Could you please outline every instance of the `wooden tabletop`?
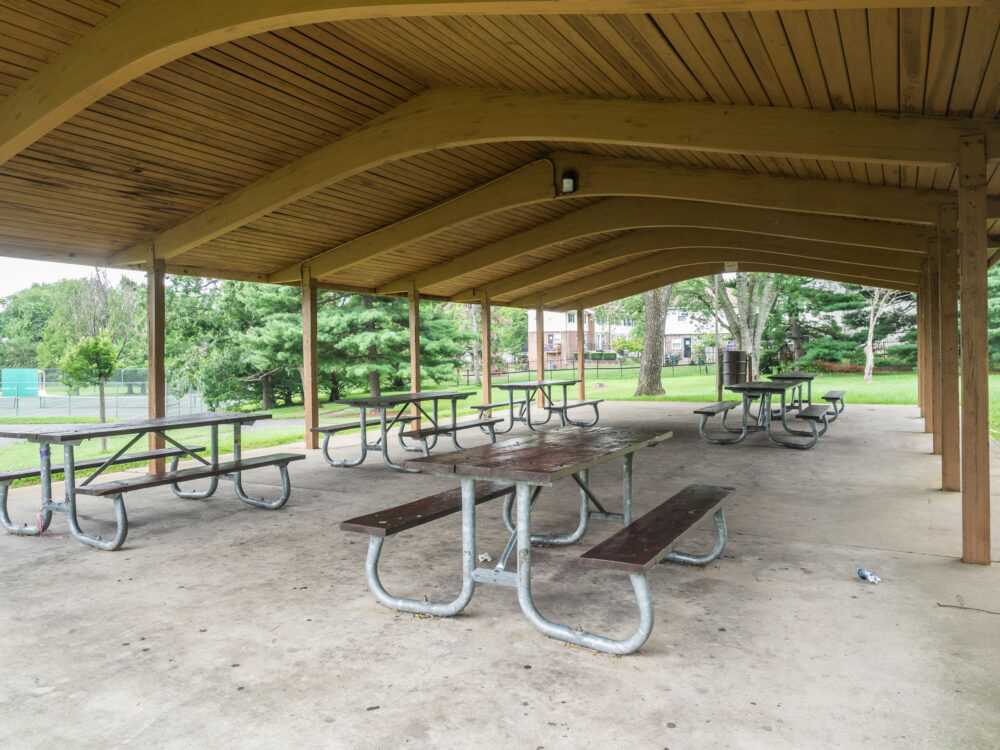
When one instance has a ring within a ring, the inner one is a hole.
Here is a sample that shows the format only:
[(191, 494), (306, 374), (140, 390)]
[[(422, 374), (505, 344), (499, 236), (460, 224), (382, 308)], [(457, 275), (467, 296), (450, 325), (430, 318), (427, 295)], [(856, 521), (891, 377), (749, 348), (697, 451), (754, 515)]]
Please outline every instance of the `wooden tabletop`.
[(0, 427), (0, 437), (48, 443), (66, 443), (111, 436), (133, 434), (158, 430), (178, 429), (227, 424), (246, 424), (273, 417), (268, 413), (240, 413), (218, 412), (182, 416), (132, 420), (83, 426), (69, 430), (54, 429), (50, 431), (39, 430), (36, 425), (31, 431), (22, 431)]
[(560, 479), (588, 468), (672, 437), (672, 432), (663, 429), (633, 428), (604, 426), (587, 428), (568, 427), (454, 452), (403, 461), (405, 467), (443, 476), (475, 477), (513, 482), (527, 482), (533, 484), (551, 484)]
[(762, 392), (779, 393), (795, 387), (801, 380), (793, 380), (787, 379), (776, 381), (754, 381), (726, 386), (727, 389), (738, 393), (747, 392)]
[(579, 379), (564, 379), (560, 380), (544, 380), (522, 381), (511, 383), (493, 384), (493, 387), (502, 390), (530, 389), (534, 388), (567, 385), (565, 386), (573, 385), (579, 382)]
[(336, 400), (332, 403), (342, 404), (362, 408), (385, 408), (404, 405), (410, 403), (430, 400), (463, 399), (473, 395), (476, 391), (457, 392), (453, 391), (431, 391), (427, 392), (404, 393), (375, 397), (361, 397)]
[(768, 376), (773, 380), (787, 379), (808, 380), (812, 380), (819, 376), (822, 373), (808, 372), (797, 372), (791, 371)]

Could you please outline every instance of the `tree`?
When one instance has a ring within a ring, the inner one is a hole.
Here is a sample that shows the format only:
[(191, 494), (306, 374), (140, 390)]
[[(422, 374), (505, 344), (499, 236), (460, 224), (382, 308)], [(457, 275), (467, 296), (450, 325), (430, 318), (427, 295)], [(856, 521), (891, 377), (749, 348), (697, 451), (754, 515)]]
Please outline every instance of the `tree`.
[(664, 356), (664, 325), (673, 287), (671, 285), (643, 293), (644, 341), (637, 388), (634, 395), (663, 395), (665, 392), (662, 385), (662, 368)]
[[(76, 385), (99, 385), (99, 419), (102, 423), (106, 421), (105, 402), (105, 383), (116, 371), (120, 352), (107, 334), (86, 337), (67, 349), (59, 363), (65, 382)], [(107, 451), (107, 438), (101, 438), (101, 451)]]
[[(79, 282), (62, 281), (49, 284), (35, 284), (0, 301), (0, 367), (37, 367), (41, 362), (39, 350), (48, 327), (52, 324), (54, 309), (59, 305), (59, 300), (67, 295), (68, 287)], [(61, 350), (55, 358), (61, 355)]]
[(714, 318), (718, 309), (718, 323), (727, 330), (733, 339), (737, 349), (748, 352), (751, 358), (749, 379), (759, 378), (763, 334), (781, 288), (774, 274), (737, 272), (738, 273), (698, 278), (676, 285), (679, 307), (706, 320)]
[(910, 309), (916, 299), (912, 293), (867, 286), (857, 286), (857, 290), (867, 301), (867, 334), (864, 345), (865, 360), (864, 383), (871, 383), (874, 366), (874, 342), (877, 324), (882, 316), (887, 313), (894, 313), (897, 317)]

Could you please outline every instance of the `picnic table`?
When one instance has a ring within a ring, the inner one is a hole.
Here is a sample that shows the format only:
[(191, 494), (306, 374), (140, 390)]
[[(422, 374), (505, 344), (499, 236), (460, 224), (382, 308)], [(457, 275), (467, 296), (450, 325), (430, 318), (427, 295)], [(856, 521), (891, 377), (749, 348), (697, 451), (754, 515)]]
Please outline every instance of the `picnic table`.
[[(509, 423), (506, 428), (497, 432), (509, 432), (515, 422), (523, 422), (532, 432), (537, 432), (536, 427), (548, 423), (554, 413), (559, 413), (561, 426), (569, 424), (577, 426), (593, 426), (598, 420), (597, 405), (601, 400), (597, 399), (574, 402), (568, 401), (568, 388), (579, 383), (580, 379), (543, 379), (499, 384), (492, 386), (508, 393)], [(568, 418), (567, 411), (573, 408), (593, 404), (595, 413), (594, 421), (587, 423), (579, 422)], [(546, 418), (540, 421), (531, 421), (531, 405), (540, 391), (543, 403), (542, 408), (548, 411)], [(518, 399), (519, 410), (515, 415), (515, 391), (523, 391), (523, 401)], [(562, 399), (557, 402), (552, 395), (552, 389), (562, 387)]]
[[(724, 442), (737, 443), (745, 439), (749, 432), (763, 430), (769, 442), (782, 447), (801, 449), (812, 447), (827, 428), (826, 406), (815, 407), (811, 406), (800, 410), (797, 416), (810, 422), (811, 431), (795, 430), (788, 425), (787, 418), (786, 393), (800, 387), (803, 379), (781, 378), (773, 381), (753, 381), (727, 386), (728, 390), (741, 394), (742, 400), (742, 428), (738, 437)], [(809, 442), (803, 443), (777, 439), (772, 433), (773, 417), (779, 414), (781, 425), (788, 434), (812, 438)], [(753, 417), (750, 407), (752, 402), (759, 398), (761, 402), (757, 416)], [(780, 407), (772, 413), (772, 402), (774, 395), (780, 396)], [(819, 431), (817, 422), (822, 420), (824, 424), (823, 430)], [(733, 433), (738, 431), (727, 426), (726, 429)], [(749, 423), (752, 417), (755, 424)]]
[(819, 376), (821, 373), (791, 371), (770, 375), (769, 378), (774, 381), (796, 381), (798, 384), (798, 394), (797, 405), (799, 409), (803, 408), (802, 391), (803, 384), (807, 389), (806, 403), (812, 407), (812, 395), (811, 386), (812, 380)]
[[(304, 455), (283, 453), (242, 459), (241, 427), (272, 416), (266, 413), (207, 413), (195, 415), (132, 420), (64, 429), (42, 429), (37, 426), (29, 430), (0, 427), (0, 436), (38, 443), (40, 464), (37, 468), (0, 472), (0, 523), (9, 533), (26, 536), (39, 536), (49, 527), (53, 512), (65, 513), (70, 533), (80, 542), (104, 550), (119, 549), (127, 537), (128, 523), (122, 495), (133, 490), (169, 484), (175, 494), (182, 498), (203, 499), (215, 494), (220, 478), (231, 480), (236, 494), (245, 504), (267, 509), (278, 509), (288, 501), (291, 489), (287, 469), (288, 462), (305, 459)], [(80, 527), (77, 515), (78, 495), (109, 496), (113, 501), (117, 528), (115, 538), (108, 540), (85, 533)], [(7, 508), (7, 496), (10, 485), (15, 479), (40, 478), (42, 496), (37, 525), (12, 523)], [(274, 501), (249, 496), (242, 487), (242, 471), (273, 465), (278, 466), (282, 483), (282, 495)], [(97, 484), (95, 480), (110, 466), (159, 458), (171, 458), (171, 468), (168, 472)], [(87, 440), (119, 436), (131, 436), (124, 446), (112, 455), (104, 458), (76, 461), (74, 448)], [(210, 459), (202, 458), (203, 446), (184, 446), (168, 434), (169, 431), (202, 427), (210, 427)], [(233, 429), (233, 461), (219, 461), (219, 426), (231, 425)], [(143, 437), (150, 434), (157, 435), (172, 447), (129, 454), (128, 450)], [(57, 503), (52, 497), (52, 476), (64, 472), (65, 500)], [(207, 489), (196, 491), (182, 491), (179, 482), (204, 478), (210, 479)], [(51, 449), (55, 444), (63, 447), (63, 464), (52, 465)], [(201, 466), (178, 471), (177, 464), (182, 457), (195, 459)], [(76, 485), (75, 470), (96, 467), (95, 472)]]
[[(325, 434), (322, 448), (324, 457), (330, 465), (338, 467), (353, 467), (364, 463), (369, 450), (379, 450), (386, 465), (398, 471), (407, 471), (402, 465), (390, 459), (388, 453), (388, 433), (395, 426), (399, 426), (399, 444), (405, 450), (426, 452), (435, 446), (439, 434), (450, 434), (455, 449), (461, 449), (454, 434), (464, 426), (479, 426), (469, 422), (458, 424), (456, 414), (458, 401), (473, 395), (476, 391), (426, 391), (420, 392), (392, 394), (374, 397), (358, 397), (335, 400), (334, 403), (351, 406), (360, 409), (360, 419), (358, 423), (315, 429)], [(344, 461), (333, 460), (328, 451), (329, 438), (333, 431), (359, 427), (361, 453), (357, 459)], [(431, 423), (431, 427), (420, 431), (424, 433), (422, 447), (405, 444), (404, 437), (408, 436), (402, 429), (414, 419), (406, 414), (411, 405), (416, 405), (421, 415)], [(375, 443), (369, 443), (367, 436), (369, 410), (378, 414), (379, 438)], [(439, 405), (443, 400), (451, 403), (451, 422), (443, 428), (439, 421)], [(431, 408), (430, 413), (424, 406), (429, 402)], [(491, 420), (478, 420), (484, 423)]]
[[(670, 438), (672, 433), (663, 429), (600, 427), (583, 429), (561, 429), (451, 453), (407, 460), (405, 466), (433, 474), (460, 480), (461, 488), (341, 523), (341, 529), (371, 534), (366, 570), (368, 585), (380, 603), (401, 611), (446, 616), (457, 614), (468, 604), (478, 583), (505, 585), (516, 588), (523, 613), (536, 628), (550, 637), (610, 653), (631, 653), (646, 641), (652, 628), (652, 602), (645, 573), (652, 565), (666, 558), (703, 565), (719, 556), (725, 543), (725, 525), (720, 506), (729, 488), (690, 487), (644, 517), (633, 521), (633, 472), (635, 452)], [(531, 595), (531, 544), (571, 545), (583, 536), (591, 519), (618, 521), (626, 528), (579, 558), (582, 566), (629, 572), (640, 611), (640, 624), (633, 636), (618, 640), (547, 620), (538, 610)], [(458, 511), (462, 511), (462, 591), (452, 602), (439, 602), (398, 597), (387, 592), (378, 577), (378, 561), (385, 537)], [(579, 524), (574, 531), (560, 534), (538, 533), (532, 527), (532, 510), (543, 488), (569, 477), (579, 486)], [(512, 535), (494, 568), (476, 567), (476, 505), (504, 496), (503, 518)], [(619, 458), (623, 467), (621, 513), (609, 511), (590, 487), (590, 469)], [(714, 514), (718, 538), (715, 549), (706, 556), (671, 551), (676, 539), (706, 514)], [(507, 562), (516, 547), (517, 572), (506, 570)], [(516, 498), (516, 525), (512, 525), (510, 512)]]

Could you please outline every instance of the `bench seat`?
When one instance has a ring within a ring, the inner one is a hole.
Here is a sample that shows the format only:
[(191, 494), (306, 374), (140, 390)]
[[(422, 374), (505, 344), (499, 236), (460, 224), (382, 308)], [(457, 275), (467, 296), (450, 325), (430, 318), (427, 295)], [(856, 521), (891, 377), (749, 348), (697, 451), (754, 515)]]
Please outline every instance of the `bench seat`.
[(305, 460), (305, 456), (301, 454), (281, 453), (221, 462), (215, 466), (205, 465), (158, 474), (134, 477), (97, 484), (75, 487), (76, 494), (96, 496), (112, 496), (136, 490), (174, 484), (184, 481), (211, 477), (275, 465), (285, 467), (290, 461)]
[[(690, 485), (655, 508), (582, 555), (577, 561), (582, 567), (613, 570), (642, 575), (652, 566), (667, 556), (680, 537), (707, 515), (716, 514), (722, 519), (722, 503), (734, 488), (705, 485)], [(719, 557), (725, 544), (724, 521), (717, 521), (721, 540), (711, 559)], [(712, 560), (706, 558), (703, 563), (699, 558), (699, 565)]]
[(590, 400), (585, 400), (570, 402), (563, 404), (557, 404), (543, 407), (551, 411), (560, 411), (583, 406), (591, 405), (595, 405), (603, 402), (603, 399), (588, 399)]
[[(360, 421), (354, 422), (322, 426), (311, 428), (311, 432), (315, 433), (328, 435), (337, 433), (343, 431), (360, 429), (361, 425)], [(406, 415), (395, 418), (395, 423), (401, 425), (417, 420), (415, 416)], [(378, 420), (366, 422), (366, 428), (378, 428), (380, 424)]]
[(827, 406), (822, 404), (810, 406), (804, 409), (800, 410), (796, 416), (800, 419), (815, 421), (825, 421), (824, 419), (827, 415)]
[[(188, 454), (178, 448), (172, 447), (145, 451), (121, 456), (109, 465), (117, 465), (125, 463), (140, 462), (162, 458), (183, 457)], [(37, 467), (0, 472), (0, 484), (28, 478), (40, 477), (41, 469)], [(75, 470), (83, 470), (101, 467), (108, 460), (104, 458), (87, 459), (74, 462)], [(64, 471), (64, 464), (51, 464), (51, 474), (61, 473)], [(206, 448), (202, 446), (189, 446), (185, 449), (191, 453), (205, 452)]]
[(741, 402), (737, 401), (723, 401), (696, 409), (693, 413), (701, 415), (713, 416), (719, 413), (728, 411), (740, 405)]
[[(507, 401), (499, 402), (471, 406), (471, 408), (481, 413), (480, 417), (483, 412), (492, 410), (493, 409), (499, 409), (509, 407), (511, 402)], [(514, 399), (512, 403), (516, 406), (522, 405), (525, 403), (525, 399), (521, 398), (519, 399)]]
[[(844, 401), (845, 391), (839, 390), (831, 390), (822, 396), (822, 400), (827, 401), (833, 408), (828, 414), (832, 423), (845, 409), (845, 403)], [(840, 405), (838, 409), (838, 401)]]
[(431, 436), (446, 434), (459, 430), (477, 427), (489, 427), (503, 421), (503, 418), (486, 418), (459, 422), (454, 425), (448, 424), (406, 431), (401, 434), (404, 437), (421, 440)]
[[(364, 533), (378, 537), (385, 537), (444, 517), (461, 510), (462, 500), (462, 492), (460, 487), (444, 491), (412, 502), (345, 521), (340, 524), (340, 530)], [(513, 484), (497, 482), (476, 481), (476, 505), (512, 493), (516, 490)]]

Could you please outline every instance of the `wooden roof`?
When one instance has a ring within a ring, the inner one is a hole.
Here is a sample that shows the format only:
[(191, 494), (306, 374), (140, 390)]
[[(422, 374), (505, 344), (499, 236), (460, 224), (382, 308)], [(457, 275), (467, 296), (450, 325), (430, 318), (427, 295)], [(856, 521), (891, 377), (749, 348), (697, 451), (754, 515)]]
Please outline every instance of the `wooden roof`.
[[(739, 2), (532, 0), (379, 4), (309, 0), (173, 0), (167, 16), (155, 0), (0, 0), (0, 254), (125, 267), (165, 258), (168, 272), (298, 284), (305, 264), (325, 287), (400, 295), (414, 285), (423, 295), (461, 301), (487, 294), (494, 303), (569, 309), (720, 269), (725, 264), (912, 289), (935, 242), (940, 206), (955, 201), (960, 138), (985, 137), (991, 245), (1000, 245), (1000, 4), (796, 0)], [(563, 194), (562, 176), (576, 173), (579, 190)]]

